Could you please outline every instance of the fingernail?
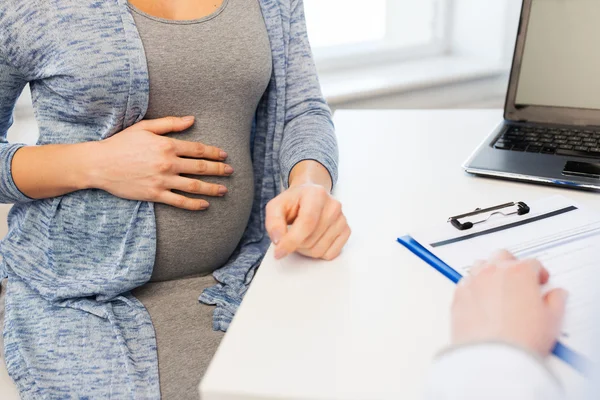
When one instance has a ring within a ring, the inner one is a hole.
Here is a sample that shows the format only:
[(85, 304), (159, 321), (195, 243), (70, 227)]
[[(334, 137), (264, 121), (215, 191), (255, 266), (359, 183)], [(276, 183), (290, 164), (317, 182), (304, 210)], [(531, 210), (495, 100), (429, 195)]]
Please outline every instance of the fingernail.
[(226, 159), (228, 156), (228, 154), (224, 151), (220, 151), (220, 156), (222, 159)]
[(181, 119), (185, 121), (185, 122), (189, 122), (194, 120), (196, 118), (193, 116), (186, 116)]
[(278, 245), (280, 241), (282, 236), (281, 232), (277, 231), (272, 233), (272, 242), (276, 245)]
[(207, 208), (211, 205), (207, 202), (205, 202), (203, 205), (203, 209), (202, 210), (208, 209)]
[(227, 193), (228, 193), (228, 189), (226, 187), (222, 186), (220, 186), (218, 190), (219, 195), (223, 196), (224, 195)]
[(281, 259), (287, 256), (287, 252), (283, 249), (280, 248), (275, 251), (275, 258), (277, 259)]
[(234, 170), (231, 166), (227, 165), (225, 167), (225, 173), (227, 174), (231, 174), (235, 171)]

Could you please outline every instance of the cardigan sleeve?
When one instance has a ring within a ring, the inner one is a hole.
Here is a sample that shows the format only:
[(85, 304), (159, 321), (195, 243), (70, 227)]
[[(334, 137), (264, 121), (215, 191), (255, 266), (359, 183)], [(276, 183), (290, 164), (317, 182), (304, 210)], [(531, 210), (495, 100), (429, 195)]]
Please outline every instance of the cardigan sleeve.
[(8, 62), (4, 56), (0, 53), (0, 203), (4, 204), (33, 201), (34, 200), (23, 194), (17, 187), (12, 177), (12, 159), (17, 150), (25, 146), (25, 144), (9, 143), (7, 139), (7, 132), (13, 122), (13, 114), (16, 102), (28, 81), (13, 67)]
[(303, 2), (302, 0), (292, 1), (286, 85), (286, 112), (284, 132), (279, 155), (282, 178), (285, 188), (289, 187), (289, 174), (295, 165), (304, 160), (314, 160), (322, 164), (329, 172), (334, 186), (337, 180), (338, 168), (338, 150), (334, 127), (331, 116), (331, 112), (322, 94), (307, 34)]

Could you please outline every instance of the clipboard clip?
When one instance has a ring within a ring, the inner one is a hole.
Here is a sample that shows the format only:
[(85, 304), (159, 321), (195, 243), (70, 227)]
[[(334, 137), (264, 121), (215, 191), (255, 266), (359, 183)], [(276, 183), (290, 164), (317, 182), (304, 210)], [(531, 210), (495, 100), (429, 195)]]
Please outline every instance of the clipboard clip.
[[(485, 222), (494, 215), (500, 214), (504, 216), (517, 215), (524, 215), (530, 213), (530, 207), (523, 202), (512, 202), (484, 209), (477, 208), (475, 211), (457, 216), (451, 217), (448, 220), (455, 228), (461, 231), (467, 230), (473, 228), (474, 225)], [(471, 219), (468, 221), (461, 221), (467, 218)]]

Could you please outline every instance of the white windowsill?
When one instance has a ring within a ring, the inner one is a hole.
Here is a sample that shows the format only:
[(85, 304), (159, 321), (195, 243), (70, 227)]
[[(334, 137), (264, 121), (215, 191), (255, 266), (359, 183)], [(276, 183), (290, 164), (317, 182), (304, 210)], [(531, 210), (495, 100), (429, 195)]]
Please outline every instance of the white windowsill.
[(507, 67), (497, 62), (492, 62), (474, 58), (454, 56), (424, 58), (417, 61), (407, 61), (379, 66), (333, 71), (324, 71), (319, 74), (322, 89), (325, 97), (332, 106), (351, 101), (419, 90), (475, 80), (500, 76), (507, 73)]

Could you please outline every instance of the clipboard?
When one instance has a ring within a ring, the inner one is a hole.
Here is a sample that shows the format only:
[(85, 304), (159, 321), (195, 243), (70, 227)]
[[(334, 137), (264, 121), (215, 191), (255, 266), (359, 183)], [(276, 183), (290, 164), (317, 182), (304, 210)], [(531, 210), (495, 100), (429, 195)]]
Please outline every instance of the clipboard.
[[(479, 224), (485, 224), (494, 215), (500, 215), (505, 217), (512, 216), (524, 216), (530, 213), (531, 209), (525, 202), (511, 202), (483, 209), (477, 209), (474, 211), (448, 218), (448, 221), (455, 229), (463, 234), (474, 227)], [(435, 269), (451, 281), (456, 284), (462, 279), (463, 275), (453, 268), (410, 235), (398, 237), (397, 241), (415, 255)], [(586, 375), (592, 370), (593, 364), (587, 357), (577, 352), (558, 341), (553, 349), (552, 354), (560, 359), (582, 374)], [(555, 212), (554, 215), (560, 215)]]

